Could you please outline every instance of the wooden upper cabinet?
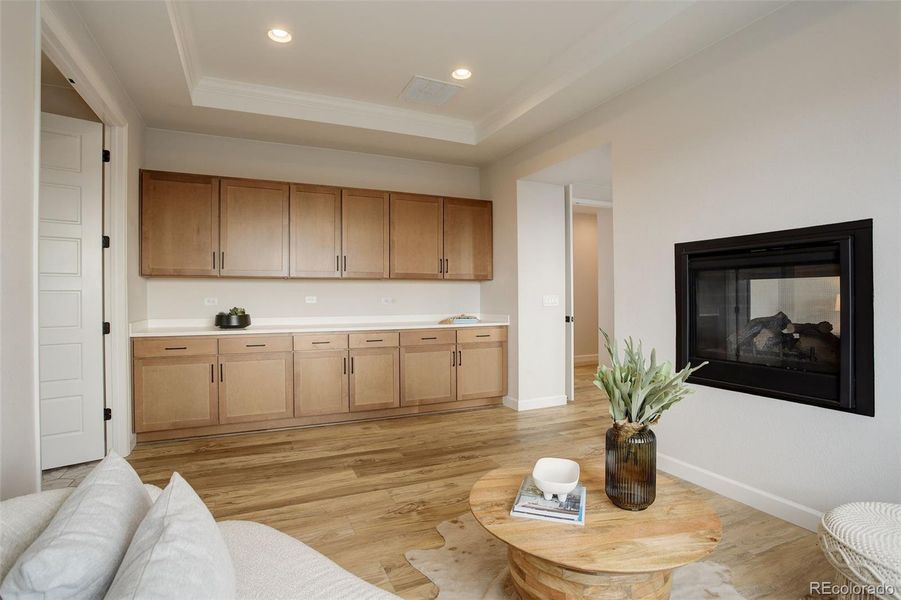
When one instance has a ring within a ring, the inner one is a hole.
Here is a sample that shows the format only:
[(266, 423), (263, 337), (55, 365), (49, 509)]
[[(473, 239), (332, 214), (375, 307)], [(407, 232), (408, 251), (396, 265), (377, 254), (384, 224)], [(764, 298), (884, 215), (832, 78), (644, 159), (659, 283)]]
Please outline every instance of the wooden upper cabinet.
[(444, 264), (443, 259), (443, 199), (438, 197), (398, 193), (390, 193), (390, 277), (401, 279), (443, 279)]
[(389, 277), (389, 196), (387, 192), (373, 190), (343, 189), (342, 194), (342, 277), (377, 279)]
[(290, 231), (291, 277), (324, 278), (336, 278), (341, 276), (340, 257), (342, 253), (341, 242), (341, 188), (303, 185), (292, 185), (290, 200)]
[(222, 179), (220, 185), (220, 275), (225, 276), (256, 277), (288, 277), (289, 271), (289, 184), (276, 182), (238, 179)]
[(492, 203), (488, 201), (450, 198), (444, 198), (444, 235), (445, 279), (470, 280), (487, 280), (493, 277), (492, 212)]
[(209, 176), (149, 171), (141, 171), (141, 275), (149, 276), (218, 276), (219, 230), (219, 178)]

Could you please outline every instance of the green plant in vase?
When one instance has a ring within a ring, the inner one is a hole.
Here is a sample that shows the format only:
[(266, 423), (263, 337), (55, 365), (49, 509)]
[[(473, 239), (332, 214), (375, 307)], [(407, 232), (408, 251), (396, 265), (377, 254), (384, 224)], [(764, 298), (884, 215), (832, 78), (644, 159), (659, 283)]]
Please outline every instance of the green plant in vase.
[(629, 510), (643, 510), (652, 504), (656, 495), (656, 436), (649, 427), (657, 422), (662, 414), (693, 391), (685, 385), (688, 377), (707, 363), (693, 367), (689, 365), (678, 372), (670, 361), (657, 363), (656, 350), (652, 349), (649, 359), (645, 357), (641, 341), (636, 346), (630, 337), (625, 342), (625, 349), (621, 359), (617, 344), (602, 330), (606, 347), (612, 366), (600, 365), (593, 383), (607, 394), (613, 424), (606, 433), (606, 456), (605, 491), (613, 504)]

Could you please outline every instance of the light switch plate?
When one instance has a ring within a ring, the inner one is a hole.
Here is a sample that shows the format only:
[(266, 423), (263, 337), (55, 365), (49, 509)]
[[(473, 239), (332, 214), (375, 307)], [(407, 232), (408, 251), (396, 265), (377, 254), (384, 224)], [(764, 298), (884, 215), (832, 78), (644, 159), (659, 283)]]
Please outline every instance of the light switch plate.
[(542, 298), (542, 302), (545, 307), (559, 306), (560, 303), (558, 295), (544, 295)]
[(315, 304), (319, 301), (318, 300), (317, 296), (306, 296), (305, 299), (305, 303), (310, 304)]
[(381, 299), (381, 303), (386, 305), (395, 303), (394, 302), (394, 298), (388, 297), (382, 297)]
[(214, 306), (218, 305), (218, 298), (212, 297), (206, 297), (208, 298), (204, 298), (204, 304), (207, 306)]

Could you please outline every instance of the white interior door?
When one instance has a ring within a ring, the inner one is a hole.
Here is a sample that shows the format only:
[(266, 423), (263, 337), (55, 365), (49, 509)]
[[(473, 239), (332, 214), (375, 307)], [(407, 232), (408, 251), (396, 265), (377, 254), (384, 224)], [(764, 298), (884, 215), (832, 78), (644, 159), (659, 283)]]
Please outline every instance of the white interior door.
[(565, 369), (565, 383), (566, 395), (569, 402), (574, 401), (574, 320), (573, 253), (572, 185), (566, 185), (564, 189), (565, 257)]
[(102, 265), (102, 124), (83, 120), (42, 113), (39, 207), (39, 350), (41, 461), (43, 470), (102, 458), (105, 453), (104, 423)]

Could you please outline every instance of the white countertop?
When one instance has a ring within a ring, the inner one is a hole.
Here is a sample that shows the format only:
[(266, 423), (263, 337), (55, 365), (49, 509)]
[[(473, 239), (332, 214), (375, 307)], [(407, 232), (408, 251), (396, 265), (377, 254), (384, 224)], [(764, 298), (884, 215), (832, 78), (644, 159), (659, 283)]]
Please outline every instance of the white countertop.
[(299, 318), (289, 319), (261, 318), (257, 324), (251, 315), (252, 324), (245, 329), (219, 329), (211, 321), (186, 319), (180, 320), (160, 320), (132, 323), (130, 327), (130, 337), (215, 336), (242, 335), (264, 335), (268, 334), (367, 331), (456, 328), (495, 326), (509, 326), (509, 318), (501, 315), (480, 315), (481, 322), (473, 324), (442, 324), (438, 322), (447, 316), (421, 315), (409, 316), (377, 317)]

